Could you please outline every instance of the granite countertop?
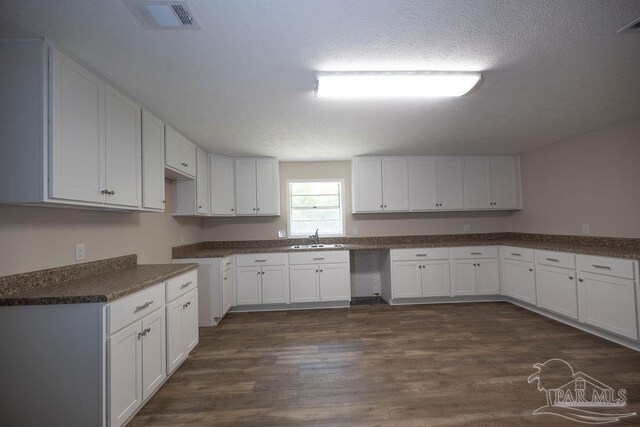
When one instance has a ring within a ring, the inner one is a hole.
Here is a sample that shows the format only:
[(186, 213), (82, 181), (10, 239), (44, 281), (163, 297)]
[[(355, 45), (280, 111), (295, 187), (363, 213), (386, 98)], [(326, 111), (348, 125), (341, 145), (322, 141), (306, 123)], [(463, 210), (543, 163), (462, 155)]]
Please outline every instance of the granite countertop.
[(352, 251), (365, 250), (380, 250), (414, 248), (443, 247), (478, 246), (500, 245), (574, 253), (636, 260), (640, 260), (640, 248), (620, 246), (588, 245), (576, 243), (540, 241), (515, 240), (503, 239), (498, 240), (476, 239), (464, 239), (415, 242), (395, 242), (391, 239), (385, 238), (382, 242), (350, 243), (344, 244), (343, 248), (316, 248), (294, 249), (291, 245), (283, 246), (263, 246), (259, 245), (253, 246), (221, 248), (196, 248), (174, 254), (174, 259), (218, 258), (232, 255), (258, 253), (273, 253), (336, 250), (348, 250)]
[(0, 295), (0, 306), (93, 303), (103, 303), (113, 301), (197, 268), (198, 264), (160, 264), (158, 265), (137, 265), (80, 278), (33, 287), (25, 286), (5, 295)]

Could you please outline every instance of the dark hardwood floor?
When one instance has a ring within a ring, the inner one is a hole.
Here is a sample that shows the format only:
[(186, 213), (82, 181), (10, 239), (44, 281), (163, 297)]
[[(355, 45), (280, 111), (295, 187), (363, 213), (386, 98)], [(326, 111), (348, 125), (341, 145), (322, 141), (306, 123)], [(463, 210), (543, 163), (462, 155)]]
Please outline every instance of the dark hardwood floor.
[[(575, 371), (582, 371), (614, 388), (627, 388), (628, 405), (615, 412), (640, 411), (640, 353), (612, 343), (507, 303), (471, 303), (403, 306), (365, 305), (342, 309), (229, 314), (217, 328), (200, 328), (200, 342), (189, 358), (132, 421), (130, 426), (210, 426), (215, 425), (252, 426), (291, 425), (422, 426), (582, 425), (554, 415), (532, 415), (533, 411), (546, 403), (545, 394), (526, 381), (535, 370), (532, 365), (553, 358), (561, 358), (572, 364)], [(640, 415), (612, 425), (640, 425)]]

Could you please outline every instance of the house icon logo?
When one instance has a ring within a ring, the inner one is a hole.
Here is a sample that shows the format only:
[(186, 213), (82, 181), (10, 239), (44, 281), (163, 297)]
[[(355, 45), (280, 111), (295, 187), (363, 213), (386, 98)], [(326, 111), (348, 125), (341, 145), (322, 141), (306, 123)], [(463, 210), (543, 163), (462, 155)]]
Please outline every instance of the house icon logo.
[(546, 393), (546, 405), (535, 410), (533, 415), (554, 415), (587, 424), (604, 424), (616, 422), (626, 418), (636, 416), (636, 412), (619, 413), (620, 409), (626, 406), (626, 389), (615, 389), (582, 372), (575, 372), (569, 363), (561, 359), (554, 358), (542, 363), (532, 365), (537, 371), (528, 377), (528, 383), (537, 382), (538, 390)]

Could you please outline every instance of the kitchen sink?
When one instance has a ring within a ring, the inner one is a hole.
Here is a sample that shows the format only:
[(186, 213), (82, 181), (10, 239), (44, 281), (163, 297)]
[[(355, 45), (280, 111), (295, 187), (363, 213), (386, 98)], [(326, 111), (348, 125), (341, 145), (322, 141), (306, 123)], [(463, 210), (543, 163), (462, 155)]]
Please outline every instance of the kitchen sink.
[(343, 244), (310, 244), (308, 245), (295, 245), (290, 247), (293, 249), (333, 249), (344, 248), (347, 246)]

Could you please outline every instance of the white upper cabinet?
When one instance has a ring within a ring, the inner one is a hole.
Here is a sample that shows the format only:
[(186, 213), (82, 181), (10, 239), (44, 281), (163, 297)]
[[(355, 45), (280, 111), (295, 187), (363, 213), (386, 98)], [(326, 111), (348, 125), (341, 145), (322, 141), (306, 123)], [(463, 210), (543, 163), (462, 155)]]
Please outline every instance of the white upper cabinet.
[(520, 191), (518, 165), (517, 157), (509, 156), (490, 156), (464, 157), (464, 205), (466, 209), (517, 209), (519, 205), (519, 195)]
[(192, 177), (196, 177), (196, 145), (171, 127), (167, 125), (165, 132), (165, 164), (169, 171), (168, 176), (177, 178)]
[(462, 158), (458, 157), (436, 157), (414, 156), (409, 158), (410, 211), (439, 210), (455, 210), (463, 208)]
[(51, 72), (50, 76), (51, 88), (51, 138), (50, 145), (51, 169), (50, 198), (85, 202), (104, 203), (106, 191), (105, 168), (105, 95), (106, 85), (102, 80), (68, 57), (55, 49), (51, 49)]
[(210, 180), (209, 173), (209, 155), (203, 150), (197, 147), (196, 158), (196, 213), (200, 215), (207, 215), (209, 212), (209, 184)]
[(218, 215), (231, 216), (235, 214), (235, 192), (234, 165), (232, 159), (215, 155), (210, 155), (210, 215)]
[(142, 193), (143, 199), (142, 207), (146, 209), (163, 211), (165, 204), (164, 165), (164, 123), (159, 119), (144, 109), (142, 112), (142, 183), (143, 189)]
[(409, 210), (409, 174), (407, 157), (357, 157), (352, 160), (352, 185), (353, 213), (366, 212), (400, 212)]
[(280, 200), (279, 169), (278, 160), (273, 158), (263, 158), (259, 159), (235, 159), (235, 188), (236, 214), (241, 215), (280, 215)]
[(142, 187), (141, 133), (141, 107), (130, 99), (106, 85), (106, 185), (107, 203), (117, 205), (133, 207), (140, 207), (142, 200)]

